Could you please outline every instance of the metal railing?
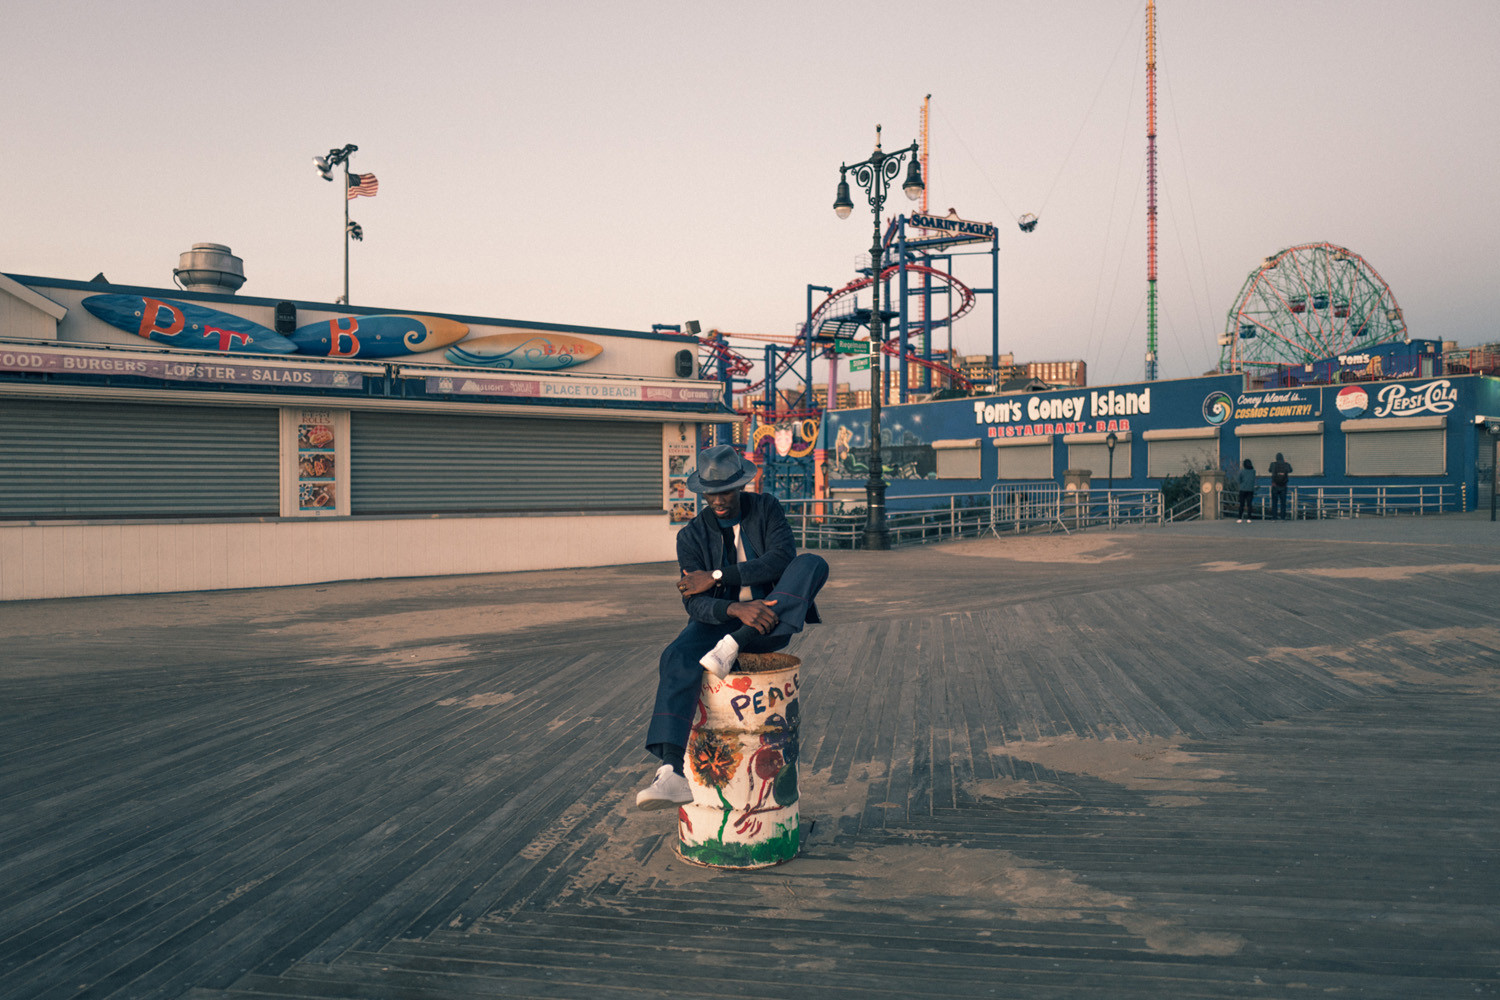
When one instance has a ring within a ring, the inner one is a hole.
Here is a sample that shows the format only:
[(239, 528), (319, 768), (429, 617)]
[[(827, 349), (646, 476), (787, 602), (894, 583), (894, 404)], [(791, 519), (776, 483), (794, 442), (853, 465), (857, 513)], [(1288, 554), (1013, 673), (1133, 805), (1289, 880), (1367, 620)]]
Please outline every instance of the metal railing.
[[(1396, 516), (1403, 515), (1418, 516), (1462, 511), (1466, 509), (1466, 485), (1446, 483), (1416, 483), (1398, 486), (1288, 487), (1286, 509), (1288, 519), (1301, 520)], [(1252, 517), (1266, 520), (1271, 514), (1270, 488), (1257, 489), (1252, 502)], [(1238, 517), (1238, 494), (1230, 489), (1222, 492), (1221, 515), (1228, 518)]]
[[(1054, 482), (997, 485), (985, 493), (936, 493), (888, 497), (887, 525), (892, 545), (922, 543), (948, 539), (1038, 530), (1063, 531), (1138, 523), (1161, 523), (1163, 519), (1162, 495), (1156, 490), (1116, 490), (1064, 491)], [(861, 548), (865, 523), (864, 497), (782, 500), (801, 548)]]
[[(1174, 523), (1203, 517), (1204, 496), (1190, 495), (1168, 510), (1159, 491), (1134, 489), (1067, 491), (1054, 482), (998, 484), (985, 493), (931, 493), (888, 497), (887, 525), (892, 545), (917, 544), (949, 539), (1038, 531), (1069, 531), (1104, 526)], [(1307, 519), (1433, 514), (1465, 510), (1466, 489), (1463, 485), (1431, 483), (1397, 486), (1289, 487), (1287, 501), (1288, 517)], [(852, 492), (843, 498), (782, 500), (800, 548), (862, 548), (865, 523), (865, 497)], [(1237, 517), (1238, 494), (1227, 489), (1220, 493), (1221, 517)], [(1269, 489), (1258, 489), (1254, 502), (1254, 517), (1265, 520), (1270, 514)]]
[[(917, 543), (984, 534), (991, 524), (990, 504), (986, 493), (934, 493), (887, 497), (887, 526), (892, 544)], [(865, 499), (862, 495), (825, 499), (785, 499), (781, 501), (801, 548), (862, 548), (866, 520)]]
[(1119, 489), (1109, 490), (1090, 490), (1076, 492), (1064, 492), (1059, 500), (1055, 524), (1060, 527), (1078, 529), (1100, 526), (1108, 527), (1146, 523), (1161, 524), (1165, 515), (1162, 493), (1158, 490)]
[(1203, 514), (1203, 496), (1199, 493), (1193, 493), (1166, 510), (1165, 519), (1168, 523), (1172, 523), (1200, 519)]

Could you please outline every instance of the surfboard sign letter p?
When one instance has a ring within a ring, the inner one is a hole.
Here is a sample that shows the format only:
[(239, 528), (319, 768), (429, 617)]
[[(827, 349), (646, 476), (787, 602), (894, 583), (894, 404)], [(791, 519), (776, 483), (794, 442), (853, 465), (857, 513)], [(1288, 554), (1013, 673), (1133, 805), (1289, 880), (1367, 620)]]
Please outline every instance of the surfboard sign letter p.
[[(173, 338), (183, 331), (185, 322), (183, 313), (171, 305), (151, 298), (143, 298), (142, 318), (138, 333), (142, 338), (149, 339), (156, 335), (162, 338)], [(157, 322), (164, 311), (171, 319), (168, 326), (158, 326)]]

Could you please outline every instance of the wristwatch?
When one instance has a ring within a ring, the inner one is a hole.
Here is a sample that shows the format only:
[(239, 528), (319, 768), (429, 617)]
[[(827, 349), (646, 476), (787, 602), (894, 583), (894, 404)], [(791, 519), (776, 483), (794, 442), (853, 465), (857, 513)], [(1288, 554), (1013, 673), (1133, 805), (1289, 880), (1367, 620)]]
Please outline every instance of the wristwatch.
[(716, 569), (712, 571), (712, 577), (716, 582), (722, 580), (723, 576), (723, 572), (722, 569)]

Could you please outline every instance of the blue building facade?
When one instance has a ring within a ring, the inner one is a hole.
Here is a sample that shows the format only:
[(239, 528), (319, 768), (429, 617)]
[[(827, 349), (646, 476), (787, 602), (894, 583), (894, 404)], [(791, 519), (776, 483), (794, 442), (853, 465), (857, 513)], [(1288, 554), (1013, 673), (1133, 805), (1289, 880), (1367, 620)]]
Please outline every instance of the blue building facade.
[[(1471, 510), (1482, 492), (1487, 498), (1495, 444), (1482, 419), (1500, 416), (1500, 379), (1473, 375), (1253, 389), (1238, 374), (1098, 387), (1072, 387), (1042, 392), (965, 398), (884, 407), (881, 420), (882, 463), (893, 510), (902, 497), (940, 492), (977, 493), (1003, 483), (1062, 481), (1066, 470), (1089, 469), (1093, 487), (1147, 489), (1191, 470), (1239, 467), (1247, 457), (1262, 474), (1278, 452), (1293, 466), (1292, 485), (1310, 487), (1449, 485), (1459, 504)], [(869, 470), (869, 410), (836, 411), (825, 414), (822, 439), (830, 489), (838, 492), (861, 490)]]

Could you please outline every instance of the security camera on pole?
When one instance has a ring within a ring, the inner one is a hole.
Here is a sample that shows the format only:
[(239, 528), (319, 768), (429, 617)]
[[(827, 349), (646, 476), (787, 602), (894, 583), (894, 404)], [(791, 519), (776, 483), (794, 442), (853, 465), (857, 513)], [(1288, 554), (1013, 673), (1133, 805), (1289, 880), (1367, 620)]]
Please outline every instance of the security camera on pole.
[(314, 156), (314, 163), (321, 177), (326, 181), (333, 182), (332, 168), (342, 165), (344, 169), (345, 187), (346, 194), (344, 216), (344, 273), (343, 294), (340, 300), (345, 305), (349, 304), (349, 243), (350, 239), (362, 241), (363, 233), (362, 226), (350, 220), (348, 204), (354, 197), (363, 196), (374, 197), (378, 192), (378, 182), (374, 174), (351, 174), (348, 161), (358, 147), (352, 143), (340, 148), (331, 149), (325, 156)]
[(881, 457), (880, 418), (883, 385), (879, 353), (883, 345), (883, 321), (880, 310), (880, 293), (882, 264), (881, 215), (888, 187), (899, 173), (902, 160), (909, 154), (913, 157), (902, 189), (912, 201), (921, 196), (924, 187), (917, 153), (920, 146), (914, 141), (909, 147), (887, 154), (881, 148), (881, 126), (877, 125), (875, 150), (868, 159), (851, 165), (841, 164), (841, 176), (833, 207), (839, 218), (846, 219), (853, 209), (846, 175), (853, 170), (856, 181), (867, 193), (874, 217), (874, 237), (871, 251), (873, 296), (870, 325), (871, 412), (870, 423), (871, 450), (869, 476), (866, 483), (867, 513), (864, 541), (866, 548), (888, 549), (890, 544), (885, 511), (885, 484)]

